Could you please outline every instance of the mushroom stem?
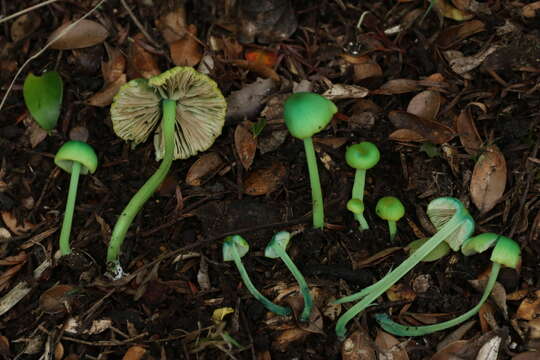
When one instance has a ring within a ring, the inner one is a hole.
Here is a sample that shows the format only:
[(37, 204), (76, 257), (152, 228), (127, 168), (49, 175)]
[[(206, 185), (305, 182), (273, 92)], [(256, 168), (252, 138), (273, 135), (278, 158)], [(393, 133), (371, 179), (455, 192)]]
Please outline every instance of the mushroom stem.
[[(364, 195), (365, 179), (366, 169), (356, 169), (355, 177), (352, 192), (352, 197), (363, 201)], [(355, 219), (359, 222), (359, 230), (368, 230), (369, 226), (362, 212), (361, 214), (354, 214)]]
[(287, 316), (291, 314), (291, 309), (280, 306), (274, 303), (258, 291), (254, 284), (252, 282), (241, 260), (241, 258), (235, 246), (231, 246), (231, 252), (233, 260), (236, 265), (238, 269), (242, 279), (248, 291), (260, 302), (270, 311), (278, 315), (283, 316)]
[(176, 100), (165, 99), (162, 103), (163, 118), (161, 123), (165, 149), (163, 159), (158, 169), (147, 181), (132, 198), (124, 209), (116, 223), (111, 236), (107, 253), (107, 266), (114, 278), (118, 278), (122, 276), (122, 270), (119, 261), (120, 250), (128, 229), (135, 217), (147, 201), (163, 181), (169, 172), (173, 160), (174, 146), (174, 132), (176, 120)]
[(385, 314), (376, 314), (375, 318), (381, 327), (388, 332), (400, 336), (420, 336), (449, 328), (459, 324), (476, 314), (489, 296), (494, 287), (501, 265), (498, 263), (493, 263), (490, 275), (482, 296), (478, 304), (467, 312), (453, 319), (437, 324), (415, 327), (402, 325), (394, 322)]
[(381, 295), (389, 288), (398, 281), (443, 241), (454, 231), (459, 228), (463, 220), (461, 214), (457, 212), (436, 234), (403, 262), (374, 285), (370, 287), (371, 291), (360, 301), (353, 306), (340, 317), (336, 324), (336, 334), (340, 340), (344, 340), (346, 333), (346, 324), (369, 306)]
[(388, 223), (390, 238), (390, 240), (393, 241), (395, 237), (397, 232), (397, 228), (396, 223), (397, 222), (389, 220), (387, 221)]
[(322, 193), (319, 176), (315, 153), (313, 145), (312, 138), (308, 136), (308, 138), (303, 139), (308, 167), (312, 192), (313, 214), (313, 224), (314, 228), (318, 229), (324, 227), (324, 209)]
[(81, 163), (74, 161), (71, 168), (71, 173), (69, 189), (67, 201), (64, 216), (60, 237), (60, 251), (62, 256), (71, 254), (70, 241), (70, 235), (74, 210), (81, 167)]

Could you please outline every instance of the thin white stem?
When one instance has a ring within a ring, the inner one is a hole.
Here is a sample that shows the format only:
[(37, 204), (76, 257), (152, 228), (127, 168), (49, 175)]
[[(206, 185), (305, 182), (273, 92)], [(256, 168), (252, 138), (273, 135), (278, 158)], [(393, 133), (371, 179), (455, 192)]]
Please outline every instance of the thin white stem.
[(59, 0), (47, 0), (43, 2), (29, 7), (22, 10), (6, 17), (0, 18), (0, 24), (7, 21), (20, 16), (28, 12), (30, 12), (37, 9), (41, 7), (55, 2)]

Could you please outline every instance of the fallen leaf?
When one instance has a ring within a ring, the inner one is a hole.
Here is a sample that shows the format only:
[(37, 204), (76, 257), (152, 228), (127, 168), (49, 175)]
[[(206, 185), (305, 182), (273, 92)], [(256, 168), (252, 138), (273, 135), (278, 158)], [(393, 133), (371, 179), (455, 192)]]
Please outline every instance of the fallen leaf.
[(369, 90), (363, 87), (354, 85), (340, 84), (333, 84), (331, 88), (325, 91), (322, 95), (323, 96), (330, 100), (347, 99), (353, 99), (364, 98), (369, 94)]
[(224, 320), (224, 319), (226, 315), (234, 313), (234, 309), (230, 307), (224, 307), (214, 310), (212, 317), (212, 320), (216, 323), (218, 323)]
[(16, 218), (11, 212), (7, 211), (2, 211), (1, 214), (2, 220), (4, 224), (11, 232), (16, 235), (21, 235), (31, 230), (36, 226), (27, 220), (23, 220), (22, 224), (18, 223)]
[(279, 185), (283, 182), (287, 172), (285, 166), (278, 162), (274, 162), (270, 167), (257, 169), (248, 175), (244, 181), (244, 191), (247, 195), (258, 196), (268, 194), (278, 189)]
[(383, 72), (381, 67), (374, 61), (363, 63), (353, 65), (354, 75), (354, 81), (359, 81), (370, 78), (379, 77), (383, 77)]
[(12, 41), (15, 42), (19, 41), (27, 37), (40, 27), (41, 23), (41, 17), (35, 12), (31, 12), (20, 16), (12, 23), (10, 31)]
[(466, 340), (459, 340), (451, 343), (437, 352), (436, 354), (432, 356), (430, 360), (452, 360), (463, 359), (459, 356), (465, 350), (469, 347), (470, 341)]
[(11, 266), (20, 264), (26, 262), (28, 258), (27, 254), (23, 251), (22, 251), (18, 254), (13, 256), (9, 256), (2, 259), (0, 259), (0, 266)]
[(2, 335), (0, 335), (0, 355), (4, 356), (7, 360), (7, 358), (11, 358), (10, 346), (9, 339), (6, 337)]
[(40, 127), (36, 121), (31, 120), (31, 117), (29, 116), (28, 126), (25, 132), (25, 136), (27, 137), (31, 147), (33, 148), (37, 147), (40, 143), (46, 139), (48, 134), (46, 130)]
[(49, 314), (56, 314), (65, 312), (70, 310), (69, 308), (75, 297), (73, 296), (75, 288), (73, 286), (60, 284), (52, 287), (42, 293), (39, 299), (39, 306), (42, 311)]
[(535, 351), (530, 351), (528, 352), (522, 353), (513, 357), (512, 356), (512, 360), (537, 360), (539, 355), (539, 353)]
[(388, 81), (382, 85), (378, 89), (371, 92), (373, 94), (389, 95), (400, 94), (417, 91), (420, 89), (419, 86), (418, 81), (409, 79), (394, 79)]
[(485, 25), (482, 21), (478, 20), (473, 20), (460, 24), (448, 27), (441, 32), (437, 39), (437, 43), (440, 48), (445, 49), (449, 48), (459, 43), (466, 38), (480, 32), (485, 31)]
[(462, 75), (474, 69), (482, 64), (487, 57), (496, 51), (500, 47), (496, 46), (492, 46), (487, 49), (481, 51), (474, 55), (468, 56), (456, 56), (454, 52), (447, 51), (444, 53), (447, 57), (451, 68), (455, 73)]
[(109, 84), (115, 81), (123, 75), (124, 75), (126, 68), (126, 61), (120, 50), (117, 48), (111, 48), (108, 46), (106, 46), (107, 51), (109, 60), (101, 63), (101, 68), (103, 77), (105, 84)]
[(451, 140), (455, 135), (454, 130), (438, 122), (429, 120), (422, 119), (417, 116), (404, 111), (391, 111), (388, 116), (393, 125), (398, 128), (403, 128), (411, 130), (426, 138), (426, 139), (435, 144), (442, 144)]
[(430, 121), (435, 119), (439, 111), (441, 103), (441, 97), (439, 93), (431, 90), (425, 90), (414, 96), (409, 103), (407, 108), (407, 112), (415, 115), (424, 120)]
[(412, 289), (412, 288), (407, 285), (402, 283), (398, 283), (390, 287), (386, 292), (387, 297), (391, 301), (406, 301), (413, 302), (416, 297), (416, 293)]
[(355, 270), (370, 266), (375, 265), (382, 261), (393, 253), (402, 249), (401, 247), (391, 247), (380, 251), (377, 253), (367, 258), (362, 259), (358, 261), (353, 261), (353, 269)]
[(464, 21), (472, 19), (475, 15), (456, 8), (452, 5), (448, 4), (446, 0), (438, 0), (433, 3), (433, 7), (443, 16), (450, 19), (457, 21)]
[(201, 45), (196, 41), (197, 29), (195, 25), (190, 24), (187, 28), (187, 32), (184, 37), (169, 44), (171, 58), (174, 64), (178, 66), (196, 66), (201, 60), (203, 56), (203, 53), (201, 49)]
[(540, 1), (535, 1), (537, 2), (533, 2), (522, 7), (521, 11), (523, 16), (529, 18), (533, 18), (536, 16), (536, 12), (540, 9)]
[[(73, 28), (51, 44), (50, 48), (58, 50), (78, 49), (93, 46), (102, 43), (109, 35), (107, 29), (97, 22), (91, 20), (83, 19), (78, 22)], [(72, 24), (74, 22), (69, 22), (62, 25), (50, 34), (48, 41), (55, 39), (59, 34), (63, 32), (65, 28)]]
[(536, 290), (533, 295), (524, 299), (520, 304), (516, 312), (516, 318), (524, 320), (531, 320), (537, 317), (539, 317), (540, 313), (540, 290)]
[(67, 319), (64, 325), (63, 330), (68, 333), (72, 334), (76, 334), (93, 335), (99, 334), (111, 328), (112, 324), (112, 320), (108, 319), (103, 319), (93, 320), (88, 328), (84, 328), (83, 322), (79, 318), (71, 317)]
[(504, 192), (506, 184), (507, 170), (505, 158), (498, 148), (494, 145), (489, 145), (486, 150), (479, 158), (474, 168), (471, 180), (470, 189), (471, 198), (476, 207), (483, 213), (485, 213), (493, 209), (502, 196)]
[(264, 65), (260, 63), (256, 63), (245, 60), (230, 60), (229, 63), (251, 71), (265, 78), (271, 79), (276, 82), (281, 82), (281, 79), (277, 72), (271, 68)]
[(262, 79), (258, 78), (255, 82), (244, 85), (240, 90), (232, 92), (227, 98), (227, 118), (236, 119), (252, 118), (252, 117), (257, 115), (261, 108), (264, 106), (263, 99), (269, 96), (276, 88), (276, 83), (271, 79)]
[(482, 141), (476, 127), (469, 107), (461, 111), (457, 117), (455, 122), (458, 135), (459, 135), (460, 141), (467, 153), (472, 155), (476, 155), (480, 149), (482, 145)]
[(117, 78), (113, 83), (107, 84), (104, 88), (87, 99), (85, 103), (92, 106), (100, 107), (104, 107), (109, 106), (112, 102), (115, 96), (119, 90), (127, 81), (126, 75), (122, 74), (121, 76)]
[(265, 66), (272, 68), (276, 65), (278, 58), (277, 54), (274, 52), (267, 51), (259, 49), (250, 50), (246, 51), (245, 57), (249, 62), (258, 63)]
[(159, 17), (155, 22), (156, 27), (158, 28), (166, 42), (169, 44), (181, 39), (185, 37), (186, 31), (186, 12), (184, 7), (181, 6)]
[(87, 142), (87, 141), (89, 137), (89, 132), (87, 128), (82, 126), (79, 126), (72, 128), (69, 133), (69, 139), (72, 140), (78, 141)]
[(145, 355), (146, 355), (147, 351), (146, 349), (140, 346), (136, 345), (131, 347), (130, 347), (124, 355), (122, 359), (123, 360), (142, 360)]
[(350, 335), (342, 344), (341, 349), (342, 360), (377, 360), (374, 348), (373, 348), (371, 340), (366, 333), (360, 330), (357, 330)]
[(379, 349), (379, 360), (408, 360), (409, 358), (407, 353), (405, 349), (401, 344), (394, 336), (383, 331), (378, 329), (376, 338), (375, 342)]
[(191, 186), (200, 186), (211, 178), (223, 167), (224, 163), (220, 155), (214, 152), (204, 154), (197, 159), (190, 168), (186, 176), (186, 183)]
[(234, 137), (235, 148), (242, 166), (247, 170), (251, 167), (254, 159), (257, 147), (257, 138), (253, 136), (252, 132), (250, 130), (252, 123), (248, 121), (245, 121), (239, 124), (238, 124), (235, 130)]
[(427, 140), (424, 137), (412, 130), (406, 129), (398, 129), (391, 133), (389, 136), (390, 139), (395, 141), (408, 142), (424, 142)]
[(282, 352), (286, 351), (290, 344), (305, 338), (305, 337), (311, 333), (299, 328), (292, 328), (284, 331), (279, 334), (272, 343), (272, 348)]
[(498, 360), (500, 346), (502, 339), (500, 336), (494, 336), (481, 347), (475, 359), (476, 360)]
[[(135, 41), (133, 41), (130, 46), (128, 60), (128, 70), (127, 74), (129, 79), (140, 78), (140, 77), (149, 78), (160, 74), (161, 72), (157, 64), (157, 62), (154, 56)], [(144, 35), (140, 33), (134, 36), (133, 39), (141, 41), (144, 39)]]
[(337, 149), (341, 147), (347, 143), (350, 139), (346, 137), (327, 137), (323, 138), (313, 138), (313, 142), (317, 148), (317, 144), (322, 144), (332, 148), (333, 149)]

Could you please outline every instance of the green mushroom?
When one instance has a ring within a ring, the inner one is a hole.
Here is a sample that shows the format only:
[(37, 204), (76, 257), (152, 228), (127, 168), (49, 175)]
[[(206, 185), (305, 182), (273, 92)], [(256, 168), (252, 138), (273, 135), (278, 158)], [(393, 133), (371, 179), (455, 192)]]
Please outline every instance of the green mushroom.
[[(347, 164), (356, 170), (352, 193), (352, 198), (363, 201), (364, 197), (365, 178), (366, 170), (367, 170), (375, 166), (380, 160), (380, 153), (376, 145), (370, 142), (365, 141), (351, 146), (346, 150), (346, 155), (345, 155)], [(360, 214), (355, 214), (355, 217), (359, 223), (361, 230), (366, 230), (370, 228), (362, 213)]]
[(282, 231), (275, 234), (265, 249), (265, 256), (269, 258), (281, 258), (285, 265), (290, 271), (298, 283), (300, 291), (304, 299), (304, 308), (300, 316), (300, 321), (307, 321), (309, 319), (313, 305), (313, 301), (310, 292), (309, 287), (303, 276), (292, 260), (288, 255), (286, 251), (288, 245), (291, 237), (290, 233), (286, 231)]
[(113, 229), (107, 253), (107, 264), (109, 276), (116, 280), (124, 275), (119, 259), (121, 247), (129, 227), (140, 210), (166, 177), (174, 159), (185, 159), (209, 148), (221, 133), (224, 124), (226, 111), (226, 101), (214, 81), (190, 67), (176, 67), (149, 79), (135, 79), (123, 86), (115, 97), (111, 109), (111, 119), (115, 133), (122, 139), (132, 142), (133, 146), (145, 141), (155, 129), (154, 143), (156, 160), (162, 159), (161, 165), (132, 198), (120, 215)]
[(462, 253), (466, 256), (468, 256), (483, 252), (494, 245), (496, 245), (491, 255), (492, 267), (488, 280), (481, 298), (478, 304), (465, 313), (453, 319), (441, 323), (423, 326), (406, 326), (394, 322), (389, 318), (387, 314), (376, 314), (375, 318), (382, 328), (387, 332), (400, 336), (420, 336), (443, 330), (457, 325), (469, 319), (478, 312), (491, 293), (496, 282), (501, 266), (506, 266), (514, 269), (521, 263), (521, 251), (518, 243), (507, 237), (492, 233), (486, 233), (470, 238), (462, 244)]
[(248, 291), (271, 312), (281, 316), (289, 316), (292, 312), (290, 308), (283, 307), (274, 303), (259, 292), (251, 280), (241, 260), (241, 259), (249, 250), (249, 245), (243, 237), (239, 235), (227, 236), (222, 246), (223, 260), (226, 261), (234, 261), (235, 264)]
[(320, 95), (314, 93), (304, 92), (299, 92), (288, 97), (284, 105), (284, 115), (285, 123), (291, 135), (301, 140), (303, 140), (304, 144), (312, 193), (313, 221), (313, 228), (324, 228), (324, 209), (323, 200), (315, 152), (313, 147), (312, 136), (326, 127), (336, 112), (337, 108), (334, 103)]
[(437, 233), (421, 246), (404, 261), (393, 270), (376, 283), (366, 288), (359, 292), (337, 300), (334, 303), (338, 304), (362, 299), (345, 312), (337, 321), (335, 330), (339, 339), (343, 340), (346, 336), (346, 327), (347, 323), (373, 303), (376, 299), (386, 291), (435, 249), (438, 245), (444, 241), (455, 251), (459, 250), (463, 242), (471, 236), (474, 230), (474, 221), (467, 210), (459, 200), (451, 197), (442, 197), (434, 200), (429, 203), (426, 213), (438, 231)]
[(403, 205), (399, 199), (395, 197), (391, 196), (387, 196), (379, 199), (376, 206), (376, 212), (379, 217), (388, 222), (389, 232), (390, 236), (390, 240), (393, 241), (395, 237), (397, 231), (396, 222), (403, 217), (405, 213), (405, 209)]
[(359, 227), (360, 232), (368, 227), (367, 222), (365, 222), (365, 218), (363, 217), (363, 213), (365, 209), (365, 206), (362, 200), (356, 199), (350, 199), (347, 203), (347, 209), (354, 214), (356, 220), (358, 215), (362, 220), (363, 218), (365, 228), (361, 225), (362, 223), (361, 221)]
[(97, 155), (92, 147), (86, 143), (79, 141), (68, 141), (60, 148), (55, 156), (54, 161), (58, 167), (71, 174), (68, 195), (60, 237), (60, 251), (62, 256), (68, 255), (72, 253), (70, 245), (70, 235), (79, 180), (80, 174), (94, 173), (98, 165)]
[(37, 76), (31, 73), (25, 79), (23, 87), (23, 95), (25, 104), (29, 111), (32, 117), (42, 129), (49, 131), (55, 128), (59, 119), (63, 95), (63, 81), (57, 71), (49, 71), (41, 76)]

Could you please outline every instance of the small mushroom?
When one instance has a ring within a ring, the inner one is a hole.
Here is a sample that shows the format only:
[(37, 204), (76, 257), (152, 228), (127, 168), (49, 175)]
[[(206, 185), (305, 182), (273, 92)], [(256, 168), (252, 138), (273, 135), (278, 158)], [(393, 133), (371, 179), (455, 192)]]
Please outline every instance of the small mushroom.
[[(380, 153), (376, 145), (370, 142), (365, 141), (351, 146), (346, 150), (346, 161), (348, 165), (356, 169), (354, 182), (352, 192), (352, 198), (363, 201), (364, 197), (365, 178), (366, 170), (367, 170), (375, 166), (380, 160)], [(361, 230), (367, 230), (369, 227), (367, 222), (362, 214), (355, 214), (355, 218), (359, 221)]]
[(393, 241), (395, 237), (397, 231), (396, 222), (403, 217), (405, 213), (405, 209), (403, 205), (399, 199), (395, 197), (391, 196), (387, 196), (379, 199), (376, 206), (376, 212), (379, 217), (388, 222), (389, 232), (390, 236), (390, 240)]
[(265, 249), (265, 256), (269, 258), (281, 258), (284, 263), (299, 284), (299, 288), (304, 300), (304, 308), (300, 316), (300, 321), (307, 321), (309, 319), (313, 305), (313, 301), (310, 292), (309, 287), (303, 276), (292, 260), (288, 255), (286, 251), (288, 245), (291, 237), (290, 233), (286, 231), (282, 231), (275, 234)]
[(136, 193), (122, 212), (112, 232), (107, 253), (107, 265), (110, 276), (114, 279), (122, 278), (123, 272), (119, 260), (121, 246), (130, 225), (137, 214), (166, 177), (174, 159), (185, 159), (209, 148), (221, 133), (225, 118), (226, 108), (226, 101), (214, 81), (190, 67), (176, 67), (149, 79), (135, 79), (123, 86), (115, 97), (111, 109), (111, 118), (115, 133), (124, 140), (132, 142), (134, 146), (145, 141), (151, 133), (155, 130), (154, 143), (156, 159), (162, 161), (158, 169)]
[(79, 176), (81, 174), (95, 173), (98, 163), (97, 155), (91, 146), (86, 143), (79, 141), (68, 141), (60, 148), (55, 156), (54, 161), (56, 165), (65, 171), (71, 174), (70, 183), (64, 217), (60, 237), (60, 251), (62, 256), (68, 255), (72, 253), (70, 245), (70, 235), (78, 186)]
[(359, 199), (350, 199), (347, 203), (347, 209), (353, 213), (355, 217), (356, 220), (357, 218), (360, 224), (359, 227), (360, 232), (361, 231), (369, 228), (369, 227), (363, 215), (365, 208), (363, 201)]
[(224, 261), (234, 261), (235, 264), (248, 291), (271, 312), (281, 316), (287, 316), (291, 314), (291, 309), (277, 305), (260, 293), (252, 282), (241, 260), (241, 259), (249, 250), (249, 245), (243, 237), (239, 235), (234, 235), (226, 237), (226, 238), (223, 244), (222, 251)]
[(324, 206), (315, 153), (312, 140), (312, 136), (326, 127), (336, 112), (337, 108), (334, 103), (320, 95), (314, 93), (304, 92), (299, 92), (288, 97), (284, 105), (284, 115), (285, 123), (291, 135), (304, 141), (304, 144), (312, 193), (313, 219), (313, 224), (314, 228), (320, 228), (324, 227)]
[(491, 293), (496, 282), (501, 266), (506, 266), (515, 269), (521, 263), (521, 251), (518, 243), (507, 237), (492, 233), (485, 233), (480, 235), (470, 238), (463, 243), (462, 252), (465, 256), (468, 256), (483, 252), (494, 245), (496, 245), (491, 255), (492, 267), (488, 280), (481, 298), (478, 304), (465, 313), (453, 319), (441, 323), (423, 326), (405, 326), (392, 321), (387, 314), (376, 314), (375, 317), (381, 327), (387, 332), (400, 336), (420, 336), (443, 330), (457, 325), (467, 320), (478, 312)]

